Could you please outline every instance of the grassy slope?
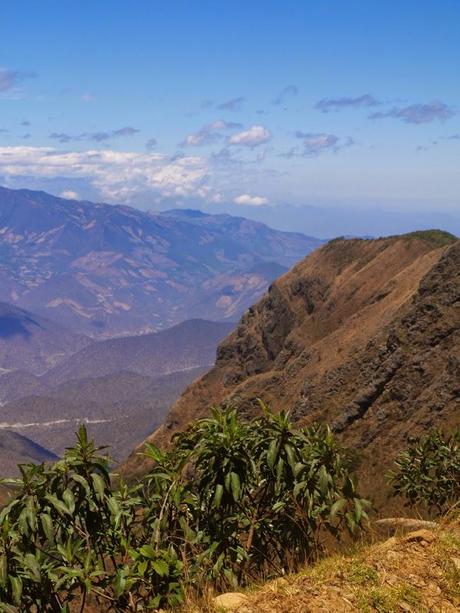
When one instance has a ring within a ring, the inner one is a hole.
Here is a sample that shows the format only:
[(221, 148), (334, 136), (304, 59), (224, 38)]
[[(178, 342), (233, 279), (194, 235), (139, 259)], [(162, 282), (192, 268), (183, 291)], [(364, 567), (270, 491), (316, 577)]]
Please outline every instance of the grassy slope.
[[(460, 519), (448, 525), (441, 525), (434, 532), (424, 531), (412, 532), (404, 536), (393, 537), (383, 542), (357, 548), (352, 554), (327, 557), (300, 573), (275, 580), (246, 592), (247, 600), (234, 613), (296, 613), (336, 612), (389, 613), (404, 611), (419, 613), (439, 612), (448, 613), (460, 610)], [(190, 613), (217, 611), (209, 597), (208, 603), (190, 604), (186, 611)]]

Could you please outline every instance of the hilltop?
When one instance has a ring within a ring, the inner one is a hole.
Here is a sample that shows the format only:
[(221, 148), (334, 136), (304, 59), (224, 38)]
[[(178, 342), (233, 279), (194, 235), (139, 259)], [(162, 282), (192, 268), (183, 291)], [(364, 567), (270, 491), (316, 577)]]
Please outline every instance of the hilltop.
[[(409, 436), (419, 434), (434, 426), (450, 427), (459, 424), (460, 381), (460, 316), (458, 300), (460, 293), (460, 242), (453, 236), (438, 230), (372, 240), (337, 239), (316, 250), (270, 286), (266, 295), (245, 313), (236, 329), (219, 345), (215, 367), (187, 389), (173, 407), (164, 424), (150, 439), (165, 445), (173, 433), (184, 429), (191, 420), (206, 415), (209, 407), (220, 403), (235, 406), (243, 415), (252, 416), (259, 410), (255, 399), (260, 397), (275, 410), (288, 409), (297, 423), (305, 424), (317, 421), (330, 423), (344, 445), (355, 450), (362, 490), (381, 507), (390, 508), (384, 476), (396, 453), (406, 445)], [(130, 477), (141, 473), (148, 467), (136, 449), (123, 468)]]
[[(17, 464), (22, 463), (38, 463), (57, 460), (57, 455), (26, 437), (14, 432), (0, 429), (0, 465), (2, 468), (2, 473), (0, 476), (11, 475), (17, 473)], [(3, 499), (1, 484), (0, 486), (0, 505)]]

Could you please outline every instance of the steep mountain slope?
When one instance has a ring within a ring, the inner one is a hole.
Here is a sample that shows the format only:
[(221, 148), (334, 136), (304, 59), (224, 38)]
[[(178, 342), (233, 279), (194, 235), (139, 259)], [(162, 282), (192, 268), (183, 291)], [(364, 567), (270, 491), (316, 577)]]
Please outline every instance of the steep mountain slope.
[(94, 343), (75, 354), (45, 375), (44, 380), (49, 384), (55, 384), (74, 379), (101, 376), (126, 371), (157, 377), (164, 374), (214, 364), (217, 344), (235, 327), (233, 323), (214, 322), (197, 319), (187, 321), (160, 332), (135, 336), (123, 337)]
[[(0, 371), (19, 369), (39, 374), (52, 367), (74, 352), (90, 344), (90, 339), (79, 334), (75, 334), (52, 321), (9, 304), (0, 302)], [(0, 387), (3, 387), (2, 383), (7, 381), (0, 378)]]
[[(419, 434), (432, 426), (460, 425), (460, 242), (446, 233), (431, 231), (375, 240), (335, 240), (313, 253), (273, 284), (262, 300), (246, 312), (237, 328), (219, 347), (215, 367), (187, 390), (174, 406), (165, 423), (153, 436), (154, 441), (165, 443), (175, 431), (183, 429), (190, 420), (205, 415), (210, 405), (225, 403), (237, 406), (244, 414), (251, 415), (257, 411), (256, 397), (262, 398), (276, 409), (289, 408), (297, 422), (306, 423), (318, 420), (330, 423), (343, 442), (357, 451), (362, 487), (380, 505), (388, 505), (384, 474), (394, 456), (406, 443), (409, 435)], [(146, 461), (134, 452), (124, 468), (129, 476), (145, 470)]]
[[(18, 473), (17, 465), (20, 463), (39, 463), (47, 461), (52, 461), (57, 459), (56, 455), (32, 441), (26, 437), (14, 432), (6, 430), (0, 430), (0, 465), (1, 469), (0, 476), (12, 476)], [(3, 494), (0, 490), (0, 503)]]
[[(62, 454), (65, 448), (73, 444), (75, 439), (74, 434), (81, 422), (86, 423), (89, 432), (98, 444), (110, 446), (110, 456), (116, 460), (124, 459), (132, 448), (145, 438), (151, 431), (162, 423), (170, 406), (190, 383), (204, 372), (204, 368), (200, 367), (155, 378), (128, 372), (121, 372), (107, 376), (70, 381), (54, 387), (49, 387), (46, 394), (26, 396), (6, 404), (0, 408), (0, 437), (9, 430), (25, 435), (58, 455)], [(6, 475), (4, 466), (0, 464), (0, 476)], [(4, 451), (7, 452), (9, 439), (4, 440)], [(17, 455), (13, 448), (13, 458)]]
[(41, 192), (0, 188), (0, 299), (44, 315), (72, 329), (94, 336), (106, 337), (159, 330), (194, 316), (217, 320), (228, 318), (235, 319), (260, 296), (282, 267), (289, 267), (322, 242), (302, 235), (273, 230), (260, 223), (226, 215), (208, 215), (194, 211), (171, 211), (155, 215), (128, 207), (66, 200)]

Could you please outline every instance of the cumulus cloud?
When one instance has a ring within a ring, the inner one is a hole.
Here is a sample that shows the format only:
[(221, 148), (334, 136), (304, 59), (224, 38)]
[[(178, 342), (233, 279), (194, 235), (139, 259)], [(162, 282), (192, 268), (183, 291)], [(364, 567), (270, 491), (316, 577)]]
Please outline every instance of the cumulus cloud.
[(234, 202), (239, 205), (260, 206), (268, 204), (268, 199), (264, 197), (258, 196), (252, 196), (248, 194), (242, 194), (234, 198)]
[(229, 122), (222, 120), (217, 120), (204, 126), (198, 131), (187, 136), (180, 146), (202, 146), (211, 144), (223, 138), (225, 136), (221, 132), (227, 130), (241, 128), (242, 124), (234, 122)]
[(445, 103), (439, 100), (435, 100), (427, 104), (418, 103), (402, 107), (394, 107), (388, 111), (372, 113), (369, 117), (370, 119), (395, 118), (400, 120), (406, 123), (417, 124), (429, 123), (438, 120), (443, 121), (455, 115), (455, 111)]
[(137, 193), (154, 192), (163, 197), (175, 197), (202, 196), (209, 192), (206, 182), (208, 171), (207, 161), (201, 157), (185, 156), (171, 160), (167, 155), (156, 153), (120, 152), (109, 150), (90, 150), (78, 152), (60, 151), (50, 147), (34, 147), (16, 146), (14, 147), (0, 147), (0, 175), (8, 178), (28, 177), (32, 176), (37, 179), (53, 179), (57, 177), (69, 179), (81, 179), (86, 181), (100, 194), (101, 198), (111, 201), (130, 201)]
[(217, 106), (217, 109), (221, 110), (240, 111), (245, 100), (245, 98), (240, 96), (240, 97), (233, 98), (222, 103)]
[(244, 131), (238, 132), (230, 136), (228, 141), (229, 145), (233, 145), (244, 146), (252, 148), (266, 143), (271, 140), (272, 136), (268, 129), (259, 125), (255, 125)]
[(78, 193), (74, 191), (70, 190), (64, 190), (58, 195), (62, 198), (72, 200), (80, 200), (80, 197)]
[(24, 72), (16, 70), (12, 70), (0, 67), (0, 93), (7, 92), (17, 87), (23, 80), (36, 76), (35, 73), (29, 72)]
[(286, 99), (293, 96), (297, 96), (299, 92), (298, 88), (295, 84), (291, 84), (286, 86), (280, 91), (278, 95), (273, 102), (274, 105), (280, 105), (286, 102)]
[(88, 133), (82, 133), (78, 135), (72, 135), (62, 132), (54, 132), (49, 135), (50, 139), (56, 140), (61, 143), (66, 143), (80, 141), (84, 140), (96, 142), (102, 142), (107, 141), (113, 138), (126, 137), (132, 136), (139, 132), (139, 129), (129, 126), (118, 129), (109, 131), (100, 131)]
[(363, 108), (377, 106), (382, 103), (370, 94), (364, 94), (356, 97), (323, 98), (316, 103), (314, 108), (324, 113), (335, 111), (348, 108)]

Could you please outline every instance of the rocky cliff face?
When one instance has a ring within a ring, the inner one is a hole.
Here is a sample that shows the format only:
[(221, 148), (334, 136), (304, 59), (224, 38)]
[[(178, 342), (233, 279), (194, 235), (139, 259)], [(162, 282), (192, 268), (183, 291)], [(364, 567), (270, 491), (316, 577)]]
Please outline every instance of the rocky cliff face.
[[(375, 240), (335, 240), (314, 252), (273, 284), (260, 302), (246, 312), (237, 328), (220, 346), (215, 367), (188, 389), (174, 406), (165, 423), (153, 436), (154, 441), (165, 443), (174, 432), (185, 427), (190, 420), (205, 415), (209, 406), (221, 403), (237, 406), (243, 414), (252, 415), (258, 410), (255, 399), (259, 397), (276, 409), (287, 408), (298, 423), (305, 424), (316, 420), (330, 423), (343, 443), (359, 452), (362, 488), (380, 505), (388, 505), (384, 474), (395, 455), (406, 443), (409, 435), (419, 434), (432, 426), (451, 426), (460, 424), (460, 241), (444, 233), (433, 231)], [(144, 459), (134, 453), (124, 469), (132, 475), (145, 469)]]

